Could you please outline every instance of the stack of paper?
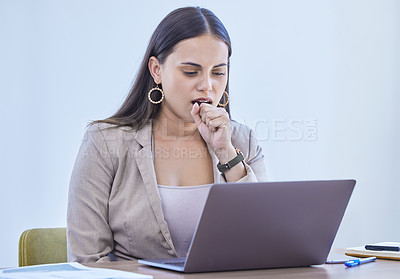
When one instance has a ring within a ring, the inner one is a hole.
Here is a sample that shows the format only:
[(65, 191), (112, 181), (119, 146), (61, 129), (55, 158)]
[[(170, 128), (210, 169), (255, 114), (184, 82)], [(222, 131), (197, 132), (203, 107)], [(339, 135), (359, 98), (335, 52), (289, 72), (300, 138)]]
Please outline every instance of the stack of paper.
[(0, 279), (19, 278), (30, 279), (41, 278), (39, 279), (55, 278), (59, 279), (68, 278), (80, 278), (103, 279), (113, 278), (118, 279), (131, 279), (138, 278), (142, 279), (153, 278), (151, 275), (144, 275), (136, 273), (100, 268), (92, 268), (86, 267), (78, 263), (63, 263), (59, 264), (38, 265), (0, 270)]
[[(374, 256), (378, 258), (385, 259), (400, 260), (400, 252), (398, 251), (379, 251), (369, 250), (365, 249), (365, 246), (361, 246), (359, 247), (347, 248), (345, 252), (346, 255), (360, 257), (369, 257)], [(395, 246), (399, 246), (400, 244), (399, 242), (380, 242), (382, 243), (377, 243), (372, 245), (383, 246), (389, 246), (393, 245)]]

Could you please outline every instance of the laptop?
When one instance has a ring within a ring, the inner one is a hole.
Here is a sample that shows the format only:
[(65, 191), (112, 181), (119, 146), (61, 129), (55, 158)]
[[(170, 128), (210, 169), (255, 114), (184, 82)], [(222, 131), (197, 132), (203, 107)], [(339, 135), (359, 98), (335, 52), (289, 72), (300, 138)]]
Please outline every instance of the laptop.
[(272, 182), (215, 184), (211, 187), (200, 218), (189, 248), (186, 258), (152, 259), (140, 259), (139, 263), (152, 266), (186, 273), (241, 270), (306, 266), (323, 264), (326, 260), (344, 214), (356, 181), (352, 180), (330, 180), (324, 181)]

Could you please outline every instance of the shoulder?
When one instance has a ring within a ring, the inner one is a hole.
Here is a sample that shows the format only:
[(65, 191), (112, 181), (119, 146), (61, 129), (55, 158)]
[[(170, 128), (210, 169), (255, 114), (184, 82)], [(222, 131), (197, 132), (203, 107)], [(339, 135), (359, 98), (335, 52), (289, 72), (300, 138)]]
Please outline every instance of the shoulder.
[(89, 125), (86, 130), (85, 137), (87, 139), (92, 139), (95, 141), (105, 141), (107, 144), (118, 143), (137, 139), (138, 135), (144, 128), (139, 130), (126, 126), (119, 127), (116, 125), (102, 122), (98, 122)]
[(105, 130), (116, 131), (114, 130), (118, 129), (116, 125), (101, 122), (98, 122), (94, 123), (90, 123), (87, 128), (86, 131), (90, 133), (100, 133)]

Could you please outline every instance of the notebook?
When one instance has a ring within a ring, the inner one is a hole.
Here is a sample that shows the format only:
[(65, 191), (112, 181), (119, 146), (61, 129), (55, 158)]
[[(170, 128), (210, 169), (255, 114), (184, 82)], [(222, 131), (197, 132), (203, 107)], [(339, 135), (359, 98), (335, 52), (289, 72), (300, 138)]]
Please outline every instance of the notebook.
[(271, 182), (247, 183), (212, 184), (186, 258), (154, 259), (141, 259), (138, 263), (187, 273), (270, 268), (305, 266), (323, 264), (327, 257), (343, 216), (355, 184), (355, 180), (333, 180), (325, 181)]
[[(385, 259), (400, 260), (400, 252), (398, 251), (379, 251), (369, 250), (365, 249), (365, 246), (361, 246), (359, 247), (347, 248), (345, 252), (346, 255), (360, 257), (369, 257), (374, 256), (378, 258)], [(378, 243), (373, 244), (375, 245), (386, 246), (395, 245), (399, 246), (400, 244), (399, 242), (382, 242)]]

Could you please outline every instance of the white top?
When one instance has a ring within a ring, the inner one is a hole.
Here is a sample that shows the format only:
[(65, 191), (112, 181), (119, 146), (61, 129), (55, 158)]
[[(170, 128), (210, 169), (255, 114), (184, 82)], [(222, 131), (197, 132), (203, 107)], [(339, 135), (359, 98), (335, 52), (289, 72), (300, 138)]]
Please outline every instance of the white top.
[(187, 253), (199, 219), (209, 191), (211, 184), (205, 184), (207, 185), (193, 186), (168, 186), (158, 185), (164, 217), (168, 225), (172, 240), (179, 257), (186, 257)]

